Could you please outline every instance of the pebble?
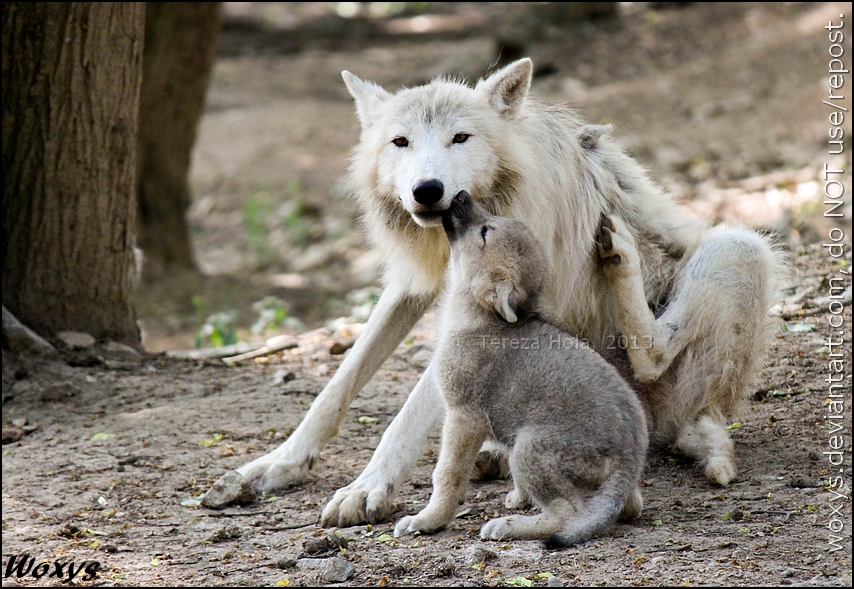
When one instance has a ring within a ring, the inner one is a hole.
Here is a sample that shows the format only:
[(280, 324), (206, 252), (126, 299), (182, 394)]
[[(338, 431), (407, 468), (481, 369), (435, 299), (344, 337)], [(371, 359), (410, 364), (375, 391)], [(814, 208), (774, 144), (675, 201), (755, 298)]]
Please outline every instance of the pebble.
[(307, 540), (303, 543), (303, 549), (306, 554), (318, 554), (334, 550), (348, 548), (348, 543), (345, 538), (336, 533), (327, 533), (323, 536), (319, 538), (314, 538)]
[(55, 336), (66, 345), (69, 349), (76, 350), (88, 349), (95, 345), (96, 339), (89, 334), (81, 332), (69, 331), (61, 332)]
[(276, 562), (276, 567), (283, 570), (289, 570), (297, 567), (299, 558), (292, 554), (285, 554)]
[(209, 537), (207, 541), (213, 543), (217, 543), (239, 538), (241, 537), (242, 533), (239, 527), (235, 526), (223, 527)]
[(495, 552), (478, 547), (473, 547), (468, 550), (465, 559), (465, 563), (470, 566), (489, 561), (497, 558), (497, 554)]
[(247, 481), (243, 477), (240, 473), (232, 470), (227, 472), (206, 492), (201, 501), (201, 505), (208, 508), (215, 509), (222, 508), (230, 504), (234, 504), (239, 505), (253, 503), (257, 497), (255, 492)]
[(354, 565), (345, 559), (337, 557), (323, 559), (303, 558), (298, 560), (298, 568), (304, 570), (316, 570), (321, 578), (322, 581), (328, 583), (337, 583), (346, 581), (355, 574), (355, 569)]
[(563, 581), (557, 577), (548, 577), (546, 585), (549, 587), (563, 587), (565, 586)]
[(80, 389), (68, 381), (49, 386), (42, 390), (40, 396), (40, 400), (43, 402), (63, 401), (69, 398), (76, 396), (81, 393)]
[(137, 350), (131, 347), (121, 343), (113, 341), (108, 341), (104, 347), (104, 351), (109, 353), (137, 359), (143, 355)]

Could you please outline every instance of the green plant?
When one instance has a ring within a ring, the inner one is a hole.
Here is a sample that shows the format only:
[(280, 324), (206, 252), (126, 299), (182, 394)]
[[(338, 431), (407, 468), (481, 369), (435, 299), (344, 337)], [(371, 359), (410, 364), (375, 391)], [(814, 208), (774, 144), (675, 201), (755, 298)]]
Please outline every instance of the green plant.
[(251, 328), (251, 332), (256, 335), (264, 333), (268, 328), (275, 327), (282, 325), (287, 317), (289, 305), (280, 298), (273, 296), (268, 296), (252, 305), (253, 310), (258, 314), (258, 318)]
[(237, 317), (237, 311), (227, 311), (213, 314), (207, 317), (205, 323), (201, 326), (196, 335), (194, 342), (195, 348), (200, 348), (207, 344), (213, 347), (220, 347), (233, 344), (237, 342), (237, 337), (234, 323)]

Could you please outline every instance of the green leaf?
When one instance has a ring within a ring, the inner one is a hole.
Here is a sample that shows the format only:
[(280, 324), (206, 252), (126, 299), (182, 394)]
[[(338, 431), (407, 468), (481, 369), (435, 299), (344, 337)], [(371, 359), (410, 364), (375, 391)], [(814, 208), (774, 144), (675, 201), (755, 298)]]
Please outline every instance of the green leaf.
[(522, 577), (514, 577), (512, 578), (504, 579), (503, 582), (504, 584), (512, 586), (517, 586), (530, 587), (533, 585), (532, 581), (526, 578)]
[(90, 441), (100, 441), (115, 438), (115, 434), (107, 433), (97, 433), (90, 438)]
[(733, 422), (733, 423), (726, 427), (727, 430), (732, 430), (739, 429), (744, 426), (739, 422)]

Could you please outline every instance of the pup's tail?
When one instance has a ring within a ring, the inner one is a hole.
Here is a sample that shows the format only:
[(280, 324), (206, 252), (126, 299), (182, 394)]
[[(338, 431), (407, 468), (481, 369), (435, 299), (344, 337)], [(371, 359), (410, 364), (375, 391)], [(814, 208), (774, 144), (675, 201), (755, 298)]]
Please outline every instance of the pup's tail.
[(641, 505), (636, 505), (640, 500), (640, 496), (636, 493), (637, 485), (637, 477), (626, 470), (620, 470), (607, 479), (600, 488), (600, 492), (587, 502), (584, 510), (574, 515), (563, 530), (554, 534), (545, 540), (545, 546), (549, 549), (565, 548), (585, 541), (608, 531), (617, 521), (628, 502), (629, 506), (625, 511), (635, 516), (640, 514)]

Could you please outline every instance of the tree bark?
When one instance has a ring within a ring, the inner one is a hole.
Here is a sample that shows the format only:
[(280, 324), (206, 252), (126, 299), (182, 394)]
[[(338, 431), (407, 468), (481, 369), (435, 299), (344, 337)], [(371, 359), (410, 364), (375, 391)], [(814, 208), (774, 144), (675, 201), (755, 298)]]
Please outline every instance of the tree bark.
[(221, 2), (181, 2), (173, 3), (147, 2), (143, 82), (140, 109), (140, 127), (138, 165), (138, 242), (146, 257), (146, 274), (156, 274), (168, 267), (193, 271), (195, 267), (186, 216), (190, 204), (189, 171), (191, 154), (214, 60), (221, 22)]
[(131, 299), (135, 281), (135, 185), (138, 111), (141, 82), (145, 3), (6, 3), (2, 6), (2, 158), (4, 178), (3, 199), (2, 302), (20, 320), (41, 335), (49, 336), (64, 330), (84, 331), (100, 339), (111, 339), (138, 347), (140, 338)]

